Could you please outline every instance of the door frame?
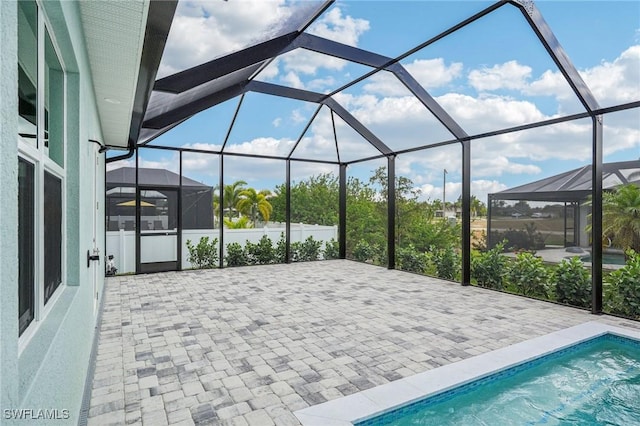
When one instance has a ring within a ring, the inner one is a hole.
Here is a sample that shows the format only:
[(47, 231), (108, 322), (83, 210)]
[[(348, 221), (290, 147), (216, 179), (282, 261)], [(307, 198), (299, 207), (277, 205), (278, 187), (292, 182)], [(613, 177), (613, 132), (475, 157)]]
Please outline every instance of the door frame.
[[(156, 185), (138, 185), (136, 188), (135, 224), (136, 260), (136, 274), (160, 272), (178, 271), (182, 270), (182, 255), (181, 250), (182, 242), (181, 197), (181, 188), (179, 187)], [(176, 260), (172, 261), (149, 263), (150, 262), (141, 263), (141, 237), (149, 237), (155, 234), (145, 235), (144, 236), (140, 225), (141, 221), (141, 192), (150, 190), (159, 192), (163, 191), (169, 192), (175, 192), (176, 196), (175, 199), (177, 204), (176, 209), (176, 231), (166, 230), (168, 231), (157, 235), (176, 235)]]

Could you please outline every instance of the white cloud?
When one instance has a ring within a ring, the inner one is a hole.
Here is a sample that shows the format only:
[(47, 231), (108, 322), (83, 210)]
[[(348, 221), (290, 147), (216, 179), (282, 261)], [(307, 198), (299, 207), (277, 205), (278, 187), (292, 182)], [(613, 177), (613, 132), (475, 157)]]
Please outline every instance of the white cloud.
[(477, 198), (481, 201), (486, 204), (487, 202), (487, 195), (490, 193), (494, 193), (505, 190), (509, 187), (502, 182), (495, 180), (473, 180), (471, 183), (471, 194)]
[(297, 109), (296, 109), (292, 111), (291, 116), (290, 118), (292, 122), (297, 123), (299, 123), (307, 120), (307, 118)]
[[(179, 173), (178, 156), (177, 152), (170, 154), (165, 154), (158, 160), (152, 160), (145, 158), (151, 152), (148, 150), (144, 151), (139, 160), (139, 167), (142, 168), (163, 169), (171, 171), (175, 173)], [(109, 171), (124, 167), (135, 167), (135, 159), (125, 159), (109, 163), (106, 164), (106, 171)]]
[[(488, 194), (498, 192), (509, 188), (505, 184), (496, 180), (471, 180), (471, 194), (486, 204)], [(443, 193), (441, 185), (424, 184), (418, 188), (421, 190), (421, 200), (442, 200)], [(461, 195), (462, 183), (453, 181), (446, 183), (446, 201), (451, 202), (456, 201)]]
[(308, 90), (327, 93), (333, 89), (337, 84), (335, 78), (331, 76), (326, 76), (328, 77), (314, 79), (310, 81), (306, 84), (306, 89)]
[(275, 127), (279, 127), (282, 121), (282, 119), (283, 118), (279, 117), (275, 119), (274, 119), (272, 123), (273, 126)]
[[(446, 65), (443, 58), (435, 58), (433, 59), (418, 59), (403, 65), (408, 72), (427, 90), (443, 86), (450, 83), (461, 75), (463, 66), (462, 63), (456, 62)], [(391, 72), (379, 72), (372, 76), (364, 86), (366, 92), (387, 96), (403, 96), (409, 94), (408, 90)]]
[(314, 76), (318, 73), (319, 69), (323, 69), (333, 71), (338, 71), (343, 69), (349, 63), (345, 60), (303, 49), (298, 49), (279, 56), (282, 60), (284, 71), (310, 76)]
[(489, 176), (502, 176), (506, 174), (525, 174), (534, 175), (542, 172), (539, 166), (528, 164), (517, 163), (510, 160), (504, 155), (486, 157), (484, 156), (472, 159), (471, 165), (472, 169), (472, 175), (480, 177)]
[(159, 71), (159, 76), (164, 76), (208, 61), (220, 56), (266, 39), (255, 39), (264, 35), (274, 35), (280, 30), (282, 23), (287, 21), (301, 7), (313, 7), (313, 3), (306, 6), (298, 4), (290, 7), (285, 0), (233, 1), (182, 0), (178, 4)]
[[(284, 74), (281, 78), (282, 83), (296, 82), (299, 88), (306, 88), (310, 90), (323, 90), (335, 84), (335, 79), (331, 77), (322, 77), (303, 82), (304, 76), (316, 76), (320, 70), (340, 71), (349, 63), (345, 60), (302, 49), (298, 49), (285, 54), (280, 57)], [(362, 34), (369, 29), (369, 22), (363, 19), (357, 19), (343, 14), (340, 7), (334, 7), (322, 16), (310, 26), (308, 32), (315, 35), (345, 44), (356, 46)], [(273, 70), (270, 71), (269, 77), (273, 78)], [(261, 75), (261, 79), (266, 77)]]
[(437, 98), (440, 104), (470, 133), (478, 133), (540, 121), (547, 118), (537, 107), (534, 103), (528, 101), (499, 96), (485, 96), (477, 97), (456, 93), (448, 93)]
[(107, 172), (113, 170), (124, 167), (135, 167), (135, 164), (132, 159), (125, 159), (109, 163), (106, 163), (106, 170)]
[(260, 81), (271, 81), (279, 75), (280, 71), (280, 62), (281, 62), (280, 58), (276, 58), (267, 65), (258, 75), (256, 79)]
[(242, 143), (229, 145), (226, 147), (226, 151), (250, 154), (263, 155), (275, 155), (288, 153), (293, 146), (295, 141), (288, 139), (278, 139), (270, 137), (260, 137), (249, 141), (247, 141)]
[[(546, 70), (536, 79), (531, 81), (531, 68), (513, 61), (484, 68), (478, 70), (472, 70), (469, 74), (469, 82), (471, 86), (481, 91), (488, 91), (500, 89), (508, 89), (519, 90), (522, 94), (532, 96), (554, 96), (560, 103), (562, 109), (567, 101), (578, 102), (576, 97), (563, 75), (558, 70)], [(612, 61), (603, 61), (599, 64), (583, 70), (578, 71), (600, 104), (605, 106), (636, 101), (640, 100), (640, 45), (633, 45), (624, 51)]]
[(362, 34), (370, 29), (368, 20), (354, 18), (348, 15), (344, 16), (340, 7), (334, 7), (310, 26), (309, 33), (345, 44), (353, 46), (357, 46), (359, 39)]
[(361, 122), (365, 125), (378, 137), (389, 146), (394, 149), (399, 149), (424, 145), (428, 143), (451, 139), (451, 135), (414, 96), (394, 97), (388, 97), (380, 98), (370, 94), (359, 96), (344, 94), (339, 94), (335, 98)]
[(469, 84), (477, 90), (481, 91), (503, 89), (519, 89), (523, 88), (530, 77), (532, 69), (528, 66), (522, 65), (513, 60), (502, 64), (498, 64), (491, 67), (484, 67), (478, 70), (473, 70), (468, 74)]
[[(285, 162), (281, 160), (254, 158), (226, 155), (224, 164), (225, 176), (225, 181), (246, 180), (250, 186), (262, 189), (273, 189), (273, 185), (284, 183), (285, 177)], [(286, 139), (264, 138), (257, 138), (240, 144), (228, 145), (228, 151), (237, 153), (261, 155), (280, 155), (287, 154), (292, 149), (294, 141)], [(219, 170), (219, 159), (218, 155), (194, 154), (183, 154), (183, 173), (188, 176), (204, 175), (209, 177), (209, 182), (217, 182)], [(336, 172), (336, 167), (331, 165), (298, 162), (294, 161), (292, 165), (292, 179), (298, 179), (321, 173)], [(309, 143), (309, 138), (305, 138), (296, 151), (296, 158), (316, 158), (320, 150), (330, 148), (335, 149), (333, 143), (325, 140), (320, 137), (313, 136), (314, 144)], [(205, 143), (193, 143), (183, 147), (209, 151), (218, 151), (222, 146)]]
[(635, 45), (622, 52), (622, 54), (612, 62), (604, 62), (597, 66), (586, 70), (582, 74), (585, 81), (601, 104), (606, 105), (636, 101), (640, 101), (640, 45)]
[(294, 72), (290, 71), (285, 75), (280, 78), (281, 82), (285, 84), (290, 87), (298, 89), (304, 89), (304, 85), (299, 76)]
[(575, 99), (575, 95), (571, 88), (562, 74), (557, 71), (546, 70), (538, 79), (530, 83), (527, 87), (523, 87), (523, 93), (528, 95), (541, 96), (553, 96), (560, 100), (564, 100)]
[(640, 110), (636, 109), (607, 115), (604, 117), (603, 144), (604, 154), (607, 155), (624, 150), (633, 150), (635, 153), (628, 159), (636, 159), (640, 158), (640, 126), (637, 125), (640, 123)]
[(447, 66), (442, 58), (437, 58), (433, 59), (423, 60), (418, 59), (404, 66), (407, 70), (424, 88), (429, 89), (442, 86), (449, 83), (460, 76), (463, 68), (463, 64), (458, 62), (454, 62)]

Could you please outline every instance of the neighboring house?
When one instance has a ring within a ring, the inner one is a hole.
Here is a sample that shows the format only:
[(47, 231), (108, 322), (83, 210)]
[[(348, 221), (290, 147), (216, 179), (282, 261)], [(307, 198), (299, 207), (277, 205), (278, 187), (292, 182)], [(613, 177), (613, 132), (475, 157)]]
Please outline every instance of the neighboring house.
[[(107, 232), (106, 255), (113, 255), (117, 259), (116, 266), (121, 272), (129, 272), (128, 262), (133, 262), (137, 273), (179, 270), (183, 262), (186, 240), (193, 237), (192, 232), (184, 232), (190, 230), (204, 230), (212, 234), (214, 226), (213, 197), (213, 188), (188, 178), (164, 169), (139, 168), (136, 176), (136, 167), (122, 167), (106, 172), (106, 226)], [(139, 194), (140, 209), (136, 209), (137, 194)]]
[(0, 211), (0, 419), (1, 424), (46, 424), (78, 424), (104, 282), (104, 235), (105, 147), (131, 148), (139, 133), (141, 115), (148, 100), (175, 7), (175, 2), (120, 2), (30, 1), (0, 1), (0, 197), (3, 201)]
[[(585, 231), (591, 209), (590, 205), (586, 204), (592, 192), (592, 166), (588, 165), (576, 169), (506, 190), (488, 195), (488, 235), (491, 235), (492, 220), (496, 218), (492, 212), (499, 201), (514, 201), (543, 202), (562, 206), (560, 216), (566, 218), (563, 228), (558, 231), (564, 233), (565, 246), (576, 246), (587, 247), (591, 246), (589, 233)], [(602, 189), (611, 191), (621, 185), (632, 183), (640, 185), (640, 159), (635, 161), (615, 162), (603, 164)], [(548, 219), (555, 215), (553, 213), (534, 213), (531, 217), (535, 219)], [(515, 212), (511, 216), (523, 217), (521, 213)], [(499, 241), (489, 241), (491, 246)]]
[[(138, 185), (140, 189), (141, 207), (140, 230), (152, 230), (180, 228), (185, 229), (213, 229), (214, 225), (213, 200), (213, 187), (205, 185), (183, 175), (181, 183), (179, 174), (164, 169), (138, 168)], [(135, 207), (136, 193), (136, 167), (120, 167), (106, 172), (106, 222), (108, 231), (127, 230), (134, 230), (136, 221)], [(177, 202), (177, 198), (181, 198), (181, 221), (178, 220), (176, 207), (174, 215), (170, 215), (172, 202)]]

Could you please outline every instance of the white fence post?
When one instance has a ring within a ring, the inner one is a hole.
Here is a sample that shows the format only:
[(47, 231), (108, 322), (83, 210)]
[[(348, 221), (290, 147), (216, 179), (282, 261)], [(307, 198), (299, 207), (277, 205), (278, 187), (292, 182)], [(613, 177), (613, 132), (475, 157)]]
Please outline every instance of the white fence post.
[[(125, 270), (126, 248), (124, 230), (123, 228), (120, 228), (118, 232), (119, 232), (119, 258), (115, 268), (120, 269), (121, 273), (130, 272)], [(135, 252), (135, 247), (134, 250)]]

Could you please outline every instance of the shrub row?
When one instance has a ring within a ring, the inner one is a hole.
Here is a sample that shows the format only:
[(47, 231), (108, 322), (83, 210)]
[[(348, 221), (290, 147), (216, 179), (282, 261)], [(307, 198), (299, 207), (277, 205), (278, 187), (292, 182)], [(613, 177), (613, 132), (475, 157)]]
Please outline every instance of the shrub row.
[[(246, 240), (244, 247), (238, 243), (228, 243), (224, 260), (227, 266), (231, 267), (238, 266), (284, 263), (286, 256), (286, 243), (283, 233), (275, 246), (270, 238), (265, 235), (256, 244)], [(305, 241), (290, 243), (290, 259), (295, 262), (312, 261), (321, 259), (334, 259), (339, 257), (338, 243), (334, 238), (327, 242), (323, 251), (323, 241), (319, 241), (310, 236)], [(202, 237), (196, 246), (189, 239), (186, 243), (189, 253), (187, 260), (197, 269), (208, 268), (214, 268), (218, 266), (218, 239), (214, 238), (210, 242), (209, 237)]]
[[(460, 257), (457, 252), (450, 247), (444, 248), (429, 247), (428, 251), (424, 252), (419, 251), (411, 244), (405, 247), (399, 247), (396, 251), (396, 267), (401, 270), (423, 274), (436, 276), (444, 279), (453, 280), (460, 276)], [(379, 265), (386, 265), (387, 261), (386, 248), (378, 245), (370, 244), (367, 241), (363, 240), (356, 244), (352, 254), (354, 260), (371, 263)]]
[(525, 229), (521, 230), (509, 229), (505, 231), (491, 231), (491, 241), (502, 241), (501, 246), (511, 251), (524, 250), (528, 250), (530, 251), (543, 249), (545, 246), (545, 241), (543, 235), (538, 231), (537, 231), (535, 223), (532, 222), (525, 225)]
[[(590, 273), (578, 257), (563, 260), (556, 266), (545, 265), (541, 259), (528, 252), (520, 252), (512, 262), (502, 254), (503, 242), (491, 250), (476, 254), (472, 259), (472, 277), (480, 287), (509, 291), (532, 297), (544, 298), (579, 307), (590, 307), (592, 298)], [(607, 274), (604, 278), (604, 311), (634, 318), (640, 317), (640, 254), (628, 251), (626, 265), (620, 269)]]
[(502, 255), (504, 248), (505, 240), (490, 250), (475, 254), (472, 259), (471, 266), (472, 277), (480, 287), (509, 291), (532, 297), (553, 299), (559, 302), (581, 307), (589, 307), (591, 302), (591, 276), (579, 258), (575, 257), (568, 260), (563, 260), (556, 268), (545, 265), (541, 258), (536, 256), (529, 252), (519, 252), (513, 261)]

